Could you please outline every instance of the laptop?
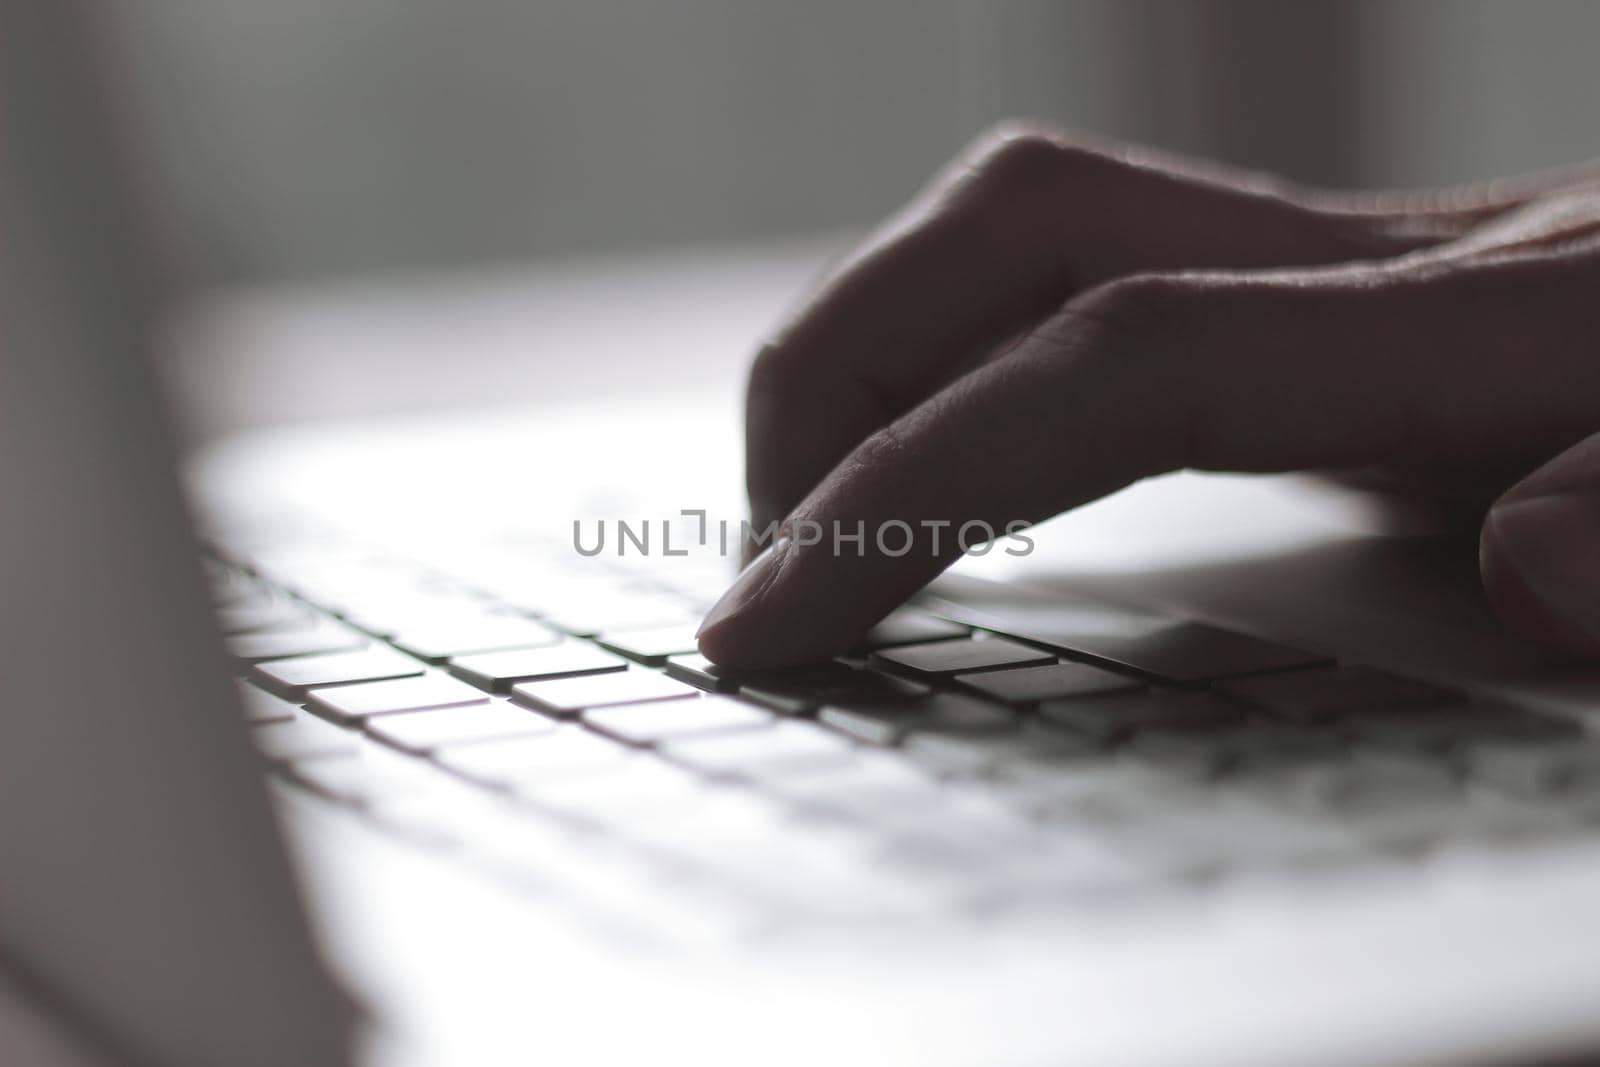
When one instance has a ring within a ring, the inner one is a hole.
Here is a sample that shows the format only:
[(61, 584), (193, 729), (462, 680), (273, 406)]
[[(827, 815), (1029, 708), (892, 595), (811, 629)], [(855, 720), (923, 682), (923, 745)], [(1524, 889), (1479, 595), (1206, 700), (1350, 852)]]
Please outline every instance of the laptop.
[(259, 437), (211, 449), (181, 480), (141, 345), (157, 302), (131, 221), (84, 35), (55, 5), (12, 5), (0, 27), (0, 299), (5, 715), (0, 717), (0, 975), (90, 1062), (167, 1064), (840, 1063), (1355, 1064), (1584, 1062), (1600, 1051), (1600, 743), (1594, 735), (1600, 675), (1503, 637), (1475, 593), (1471, 552), (1438, 540), (1379, 534), (1279, 479), (1178, 476), (1145, 484), (1035, 532), (1036, 553), (974, 557), (890, 617), (847, 657), (806, 671), (740, 676), (694, 655), (694, 622), (728, 576), (719, 523), (737, 521), (735, 411), (703, 381), (461, 420), (407, 419)]

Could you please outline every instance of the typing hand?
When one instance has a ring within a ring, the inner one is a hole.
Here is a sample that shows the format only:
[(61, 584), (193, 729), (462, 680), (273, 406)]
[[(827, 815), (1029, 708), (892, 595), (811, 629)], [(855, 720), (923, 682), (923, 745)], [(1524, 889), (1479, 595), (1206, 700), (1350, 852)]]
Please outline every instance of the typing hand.
[[(765, 668), (831, 656), (961, 555), (954, 531), (971, 520), (1003, 533), (1008, 523), (1041, 520), (1148, 476), (1177, 469), (1336, 472), (1343, 479), (1447, 499), (1495, 501), (1482, 528), (1483, 579), (1504, 618), (1540, 638), (1586, 654), (1600, 651), (1600, 294), (1600, 175), (1576, 173), (1438, 194), (1351, 196), (1308, 192), (1270, 178), (1166, 160), (1137, 148), (1091, 147), (1036, 128), (1006, 128), (982, 141), (832, 274), (797, 317), (755, 359), (748, 386), (748, 487), (755, 528), (782, 520), (776, 543), (747, 568), (708, 616), (699, 638), (704, 655), (728, 665)], [(834, 550), (833, 530), (867, 535)], [(796, 531), (825, 531), (814, 546)]]

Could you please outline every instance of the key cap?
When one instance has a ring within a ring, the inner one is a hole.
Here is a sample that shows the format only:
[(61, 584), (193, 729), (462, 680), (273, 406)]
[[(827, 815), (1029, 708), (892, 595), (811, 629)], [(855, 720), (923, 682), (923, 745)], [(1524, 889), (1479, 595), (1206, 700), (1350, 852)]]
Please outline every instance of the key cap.
[(739, 685), (733, 674), (714, 664), (703, 656), (694, 654), (669, 657), (666, 662), (666, 672), (671, 677), (701, 690), (718, 693), (733, 693), (738, 691)]
[(1569, 738), (1553, 742), (1525, 742), (1509, 741), (1472, 746), (1463, 756), (1470, 775), (1515, 795), (1529, 796), (1600, 789), (1600, 740)]
[(307, 696), (307, 706), (313, 712), (338, 722), (353, 720), (376, 714), (487, 703), (489, 698), (479, 690), (439, 673), (431, 672), (422, 676), (313, 690)]
[(1145, 688), (1142, 681), (1085, 664), (1073, 663), (1059, 663), (1050, 665), (994, 671), (973, 675), (957, 675), (955, 681), (995, 699), (1014, 704), (1028, 704), (1048, 699), (1106, 693)]
[(498, 693), (505, 693), (517, 682), (575, 676), (625, 670), (627, 662), (590, 645), (574, 641), (551, 647), (460, 656), (450, 661), (450, 672), (470, 684)]
[(557, 724), (530, 711), (505, 702), (491, 702), (485, 704), (375, 715), (363, 720), (363, 728), (374, 737), (397, 748), (416, 753), (425, 753), (442, 746), (536, 735), (552, 732)]
[(963, 694), (941, 693), (926, 698), (879, 704), (863, 702), (841, 707), (827, 704), (817, 711), (817, 721), (859, 740), (875, 745), (893, 745), (909, 730), (958, 734), (988, 734), (1008, 731), (1016, 726), (1016, 717), (1010, 710), (989, 704)]
[(709, 732), (771, 726), (775, 720), (771, 713), (738, 701), (730, 697), (713, 695), (702, 699), (626, 705), (591, 709), (583, 713), (581, 721), (598, 731), (633, 744), (646, 745)]
[(294, 777), (329, 796), (349, 802), (368, 804), (408, 799), (461, 787), (458, 781), (433, 762), (377, 745), (361, 745), (358, 755), (350, 758), (297, 761), (292, 767)]
[(816, 808), (845, 813), (874, 821), (890, 819), (918, 809), (933, 808), (943, 797), (945, 787), (930, 775), (895, 755), (886, 753), (879, 759), (866, 752), (860, 758), (839, 764), (835, 768), (808, 775), (788, 777), (771, 784), (770, 788), (779, 796)]
[(570, 760), (552, 773), (529, 773), (526, 768), (512, 781), (495, 783), (540, 804), (598, 824), (619, 826), (625, 833), (628, 827), (651, 818), (664, 809), (681, 805), (714, 803), (718, 798), (706, 796), (709, 789), (717, 788), (695, 773), (663, 760), (642, 756), (611, 741), (601, 741), (606, 750), (599, 763), (589, 762), (585, 773), (570, 773)]
[(970, 630), (966, 627), (914, 608), (903, 608), (892, 612), (871, 629), (856, 646), (856, 651), (869, 652), (898, 646), (969, 637)]
[(856, 753), (856, 747), (843, 737), (811, 724), (780, 720), (768, 729), (738, 731), (679, 740), (662, 745), (660, 750), (670, 758), (707, 771), (753, 777), (774, 776), (804, 773), (848, 761)]
[(1135, 731), (1126, 739), (1124, 751), (1130, 758), (1174, 771), (1202, 777), (1210, 777), (1221, 771), (1227, 756), (1218, 742), (1217, 731), (1205, 725), (1159, 725)]
[(694, 635), (698, 624), (687, 623), (673, 626), (605, 633), (598, 640), (602, 647), (646, 665), (660, 665), (670, 656), (694, 653), (698, 646)]
[(290, 702), (247, 682), (239, 681), (238, 687), (246, 720), (252, 723), (260, 723), (289, 720), (300, 714), (300, 709)]
[(214, 605), (220, 607), (268, 602), (271, 598), (256, 581), (238, 570), (222, 564), (215, 564), (208, 561), (206, 568), (206, 576)]
[(1359, 812), (1420, 803), (1451, 802), (1460, 795), (1456, 773), (1448, 765), (1424, 760), (1362, 760), (1337, 770), (1337, 785), (1326, 795), (1329, 802), (1342, 808)]
[(950, 676), (973, 671), (1054, 663), (1055, 656), (1004, 638), (970, 638), (899, 647), (875, 653), (872, 660), (889, 666), (935, 676)]
[(228, 639), (227, 646), (231, 654), (241, 661), (255, 663), (300, 656), (358, 650), (369, 644), (364, 636), (348, 628), (329, 623), (320, 624), (300, 630), (272, 631), (235, 636)]
[(1076, 764), (1084, 759), (1100, 755), (1104, 750), (1091, 739), (1065, 734), (1022, 733), (1014, 731), (1002, 734), (972, 735), (926, 732), (914, 732), (904, 740), (904, 751), (910, 759), (930, 772), (942, 775), (971, 776), (994, 774), (1006, 769), (1008, 777), (1016, 778), (1041, 772), (1052, 773), (1066, 763)]
[(268, 689), (288, 697), (299, 697), (313, 687), (338, 685), (421, 675), (424, 669), (422, 663), (385, 648), (372, 648), (353, 652), (297, 657), (260, 664), (251, 671), (252, 678)]
[(313, 758), (301, 760), (284, 768), (291, 780), (329, 799), (342, 803), (356, 805), (366, 803), (369, 797), (364, 776), (361, 772), (361, 759), (351, 754), (342, 758)]
[(552, 606), (539, 605), (533, 610), (543, 610), (546, 621), (567, 632), (582, 636), (591, 636), (605, 632), (698, 624), (696, 613), (683, 604), (663, 597), (627, 593), (618, 595), (576, 598), (572, 601)]
[(1252, 787), (1274, 786), (1284, 799), (1300, 807), (1336, 811), (1355, 816), (1377, 815), (1416, 805), (1437, 805), (1453, 803), (1459, 796), (1457, 777), (1450, 765), (1422, 758), (1368, 753), (1355, 753), (1337, 765), (1287, 772), (1274, 782), (1264, 779), (1252, 783)]
[(285, 760), (315, 759), (354, 755), (358, 750), (357, 739), (348, 732), (303, 712), (292, 719), (259, 724), (251, 727), (251, 736), (259, 752), (268, 759)]
[(940, 693), (927, 700), (909, 706), (916, 708), (917, 716), (910, 724), (915, 731), (967, 735), (984, 735), (1004, 733), (1015, 729), (1018, 721), (1015, 713), (1008, 709), (960, 694)]
[(632, 668), (623, 671), (546, 681), (518, 683), (511, 691), (514, 700), (549, 715), (568, 716), (583, 710), (614, 705), (698, 698), (700, 690), (655, 671)]
[(1454, 698), (1449, 692), (1429, 684), (1364, 667), (1330, 667), (1235, 679), (1219, 683), (1215, 688), (1220, 692), (1286, 717), (1302, 721), (1320, 721), (1342, 713), (1366, 709), (1440, 703)]
[(386, 640), (411, 630), (430, 631), (451, 620), (460, 620), (462, 625), (468, 625), (486, 618), (507, 617), (502, 613), (496, 613), (480, 598), (458, 591), (443, 591), (407, 587), (384, 590), (358, 599), (344, 608), (340, 615), (347, 623)]
[(508, 615), (483, 614), (479, 616), (445, 620), (401, 630), (393, 637), (393, 643), (403, 651), (432, 663), (441, 663), (450, 658), (467, 654), (516, 649), (538, 648), (559, 643), (563, 637), (546, 627), (526, 618)]
[(877, 746), (892, 746), (897, 744), (907, 729), (907, 714), (897, 709), (850, 709), (825, 706), (817, 711), (816, 716), (818, 722), (848, 737), (865, 744)]
[[(475, 744), (453, 744), (437, 749), (433, 758), (441, 765), (456, 773), (488, 785), (538, 792), (552, 783), (601, 774), (611, 774), (642, 757), (635, 751), (576, 726), (542, 720), (547, 728), (539, 734)], [(542, 721), (530, 712), (522, 713), (532, 720)]]
[(1438, 748), (1450, 745), (1519, 737), (1573, 736), (1579, 733), (1576, 726), (1559, 720), (1497, 705), (1464, 703), (1456, 704), (1406, 706), (1353, 713), (1335, 720), (1338, 727), (1369, 746), (1401, 750)]
[(1243, 714), (1235, 707), (1211, 695), (1154, 691), (1145, 690), (1132, 693), (1042, 701), (1035, 710), (1040, 722), (1108, 741), (1124, 737), (1136, 729), (1167, 724), (1186, 723), (1218, 725), (1242, 720)]
[(314, 622), (314, 618), (303, 606), (279, 599), (266, 599), (259, 601), (232, 605), (216, 609), (215, 614), (219, 631), (227, 636), (265, 631), (303, 629)]
[(933, 690), (921, 682), (834, 663), (825, 668), (780, 674), (772, 672), (740, 679), (738, 690), (741, 696), (784, 714), (803, 715), (825, 704), (844, 709), (860, 708), (871, 709), (911, 703), (927, 697)]

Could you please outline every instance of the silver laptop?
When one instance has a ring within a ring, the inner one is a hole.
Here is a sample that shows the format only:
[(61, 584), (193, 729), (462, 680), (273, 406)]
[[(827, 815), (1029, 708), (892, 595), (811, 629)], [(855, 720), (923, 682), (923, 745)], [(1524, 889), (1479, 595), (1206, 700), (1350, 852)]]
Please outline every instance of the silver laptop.
[(1437, 543), (1378, 536), (1309, 505), (1282, 481), (1178, 476), (1139, 487), (1042, 530), (1031, 556), (972, 558), (835, 664), (776, 676), (722, 673), (693, 655), (694, 622), (727, 575), (717, 523), (737, 520), (730, 409), (703, 388), (454, 421), (414, 420), (269, 437), (216, 449), (192, 471), (191, 523), (140, 351), (152, 296), (83, 41), (51, 5), (15, 5), (0, 25), (0, 453), (4, 711), (0, 726), (0, 974), (91, 1059), (152, 1064), (845, 1063), (1343, 1064), (1580, 1062), (1600, 1048), (1600, 742), (1594, 735), (1600, 676), (1501, 637), (1475, 594), (1470, 560)]

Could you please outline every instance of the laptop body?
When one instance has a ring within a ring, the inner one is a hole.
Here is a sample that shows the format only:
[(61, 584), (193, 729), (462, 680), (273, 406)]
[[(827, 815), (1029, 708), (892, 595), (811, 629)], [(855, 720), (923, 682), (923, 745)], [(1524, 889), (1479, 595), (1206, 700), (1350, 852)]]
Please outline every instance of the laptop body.
[(0, 260), (0, 319), (5, 325), (3, 445), (6, 676), (0, 845), (5, 858), (0, 951), (27, 984), (66, 1006), (79, 1032), (142, 1063), (337, 1063), (350, 1010), (311, 950), (296, 896), (247, 746), (232, 722), (214, 713), (236, 701), (205, 618), (204, 592), (159, 409), (141, 353), (152, 279), (136, 259), (118, 163), (112, 157), (86, 39), (61, 5), (10, 4), (0, 16), (0, 114), (5, 255)]
[[(637, 780), (679, 774), (678, 746), (707, 759), (701, 740), (623, 746), (628, 774), (563, 802), (560, 758), (514, 789), (476, 791), (469, 773), (388, 801), (362, 789), (409, 788), (455, 744), (416, 748), (426, 731), (464, 721), (435, 706), (356, 716), (351, 695), (382, 680), (307, 686), (300, 666), (343, 651), (261, 656), (288, 628), (237, 626), (260, 603), (314, 617), (318, 640), (330, 633), (444, 685), (486, 668), (380, 632), (387, 580), (492, 602), (542, 627), (658, 677), (624, 627), (591, 640), (573, 612), (609, 597), (637, 604), (640, 580), (703, 597), (719, 554), (607, 558), (602, 569), (567, 539), (571, 522), (737, 514), (731, 365), (721, 383), (643, 381), (633, 400), (614, 388), (602, 403), (272, 435), (215, 449), (195, 471), (228, 653), (213, 629), (155, 398), (135, 358), (139, 309), (125, 302), (141, 278), (114, 235), (110, 168), (80, 162), (103, 150), (55, 14), (8, 12), (6, 125), (38, 136), (7, 139), (6, 364), (6, 482), (17, 505), (5, 525), (8, 568), (4, 805), (0, 841), (6, 875), (0, 958), (73, 1030), (117, 1059), (155, 1063), (335, 1063), (344, 1057), (351, 985), (377, 1012), (358, 1049), (364, 1061), (399, 1063), (627, 1062), (1282, 1063), (1532, 1062), (1580, 1055), (1599, 1038), (1600, 932), (1590, 918), (1599, 865), (1581, 781), (1493, 808), (1520, 833), (1459, 838), (1427, 822), (1426, 848), (1381, 850), (1365, 863), (1253, 868), (1089, 891), (1111, 860), (1082, 812), (1029, 841), (1061, 848), (1041, 870), (1021, 848), (939, 829), (1012, 826), (991, 801), (1007, 776), (948, 768), (912, 790), (958, 803), (945, 821), (896, 838), (1016, 866), (983, 888), (1045, 887), (1029, 900), (960, 897), (972, 884), (931, 848), (909, 873), (853, 820), (884, 805), (835, 810), (863, 779), (695, 779), (688, 817), (656, 823), (650, 799), (632, 824), (668, 856), (753, 880), (789, 907), (751, 913), (751, 898), (671, 864), (646, 864), (593, 823)], [(1065, 627), (1088, 618), (1133, 626), (1148, 613), (1284, 642), (1315, 657), (1368, 666), (1581, 723), (1599, 687), (1586, 669), (1557, 666), (1499, 635), (1471, 592), (1471, 573), (1435, 544), (1385, 539), (1301, 509), (1276, 482), (1181, 477), (1143, 486), (1040, 532), (1037, 556), (973, 560), (917, 609), (947, 627), (1009, 639), (1049, 660)], [(875, 743), (812, 711), (721, 738), (844, 738), (850, 765), (905, 785), (899, 766), (922, 745)], [(519, 704), (539, 738), (585, 752), (638, 728), (617, 717), (554, 717)], [(1140, 756), (1142, 739), (1125, 738), (1043, 778), (1050, 788)], [(743, 692), (660, 701), (660, 709), (771, 714)], [(1181, 756), (1150, 778), (1190, 797), (1215, 796), (1212, 777), (1192, 778)], [(264, 696), (252, 726), (225, 678), (231, 671)], [(288, 837), (284, 852), (261, 791), (266, 780)], [(498, 693), (451, 707), (507, 709), (514, 699)], [(1267, 823), (1212, 821), (1205, 828), (1267, 833)], [(483, 738), (459, 767), (497, 762)], [(775, 815), (767, 792), (809, 802)], [(971, 751), (959, 740), (932, 750), (957, 761)], [(291, 871), (302, 881), (314, 926), (302, 915)], [(1152, 790), (1163, 818), (1181, 809)]]

